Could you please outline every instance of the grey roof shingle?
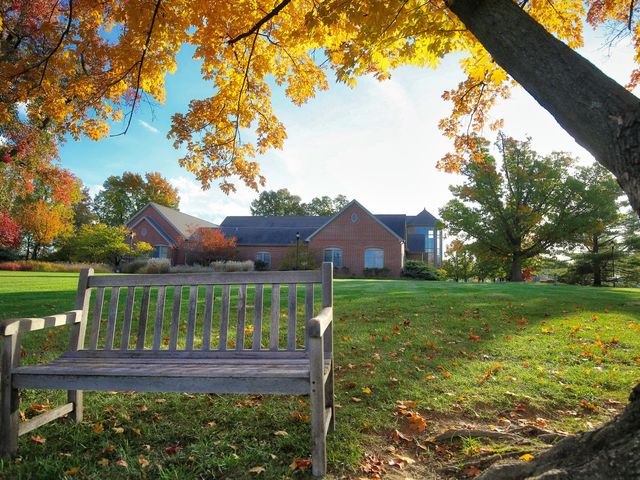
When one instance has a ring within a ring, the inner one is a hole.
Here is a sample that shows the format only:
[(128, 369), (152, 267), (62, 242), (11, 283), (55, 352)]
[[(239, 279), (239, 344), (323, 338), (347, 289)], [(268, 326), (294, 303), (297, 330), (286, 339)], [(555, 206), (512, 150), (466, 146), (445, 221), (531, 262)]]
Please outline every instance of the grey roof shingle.
[(434, 226), (440, 221), (424, 208), (418, 215), (414, 216), (407, 216), (407, 225), (415, 225)]
[(195, 229), (202, 228), (216, 228), (219, 226), (213, 223), (162, 205), (150, 201), (150, 205), (160, 212), (178, 231), (183, 237), (188, 238), (193, 234)]

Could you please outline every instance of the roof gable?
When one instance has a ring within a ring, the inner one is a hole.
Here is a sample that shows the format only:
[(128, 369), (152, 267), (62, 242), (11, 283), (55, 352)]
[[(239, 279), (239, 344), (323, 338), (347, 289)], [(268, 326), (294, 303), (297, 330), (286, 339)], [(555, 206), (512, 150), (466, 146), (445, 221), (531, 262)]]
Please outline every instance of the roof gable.
[(424, 208), (418, 215), (414, 216), (407, 216), (407, 224), (413, 225), (435, 226), (441, 221), (429, 212)]
[(322, 225), (304, 240), (309, 241), (316, 235), (326, 227), (332, 223), (351, 207), (356, 206), (358, 207), (392, 235), (400, 241), (404, 242), (404, 237), (399, 235), (379, 218), (370, 212), (355, 199), (350, 202), (339, 212)]
[(186, 238), (190, 237), (197, 228), (216, 228), (219, 226), (213, 223), (162, 205), (160, 205), (154, 202), (150, 202), (132, 217), (127, 224), (128, 225), (134, 221), (138, 217), (150, 208), (154, 210), (160, 215), (175, 229), (177, 233)]

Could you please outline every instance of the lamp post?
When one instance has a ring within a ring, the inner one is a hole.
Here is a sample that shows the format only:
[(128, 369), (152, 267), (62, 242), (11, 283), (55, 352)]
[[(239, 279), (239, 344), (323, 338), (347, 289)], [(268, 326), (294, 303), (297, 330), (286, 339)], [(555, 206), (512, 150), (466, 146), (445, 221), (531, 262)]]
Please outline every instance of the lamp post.
[(296, 232), (296, 268), (294, 269), (298, 270), (299, 266), (299, 245), (300, 233), (298, 232)]

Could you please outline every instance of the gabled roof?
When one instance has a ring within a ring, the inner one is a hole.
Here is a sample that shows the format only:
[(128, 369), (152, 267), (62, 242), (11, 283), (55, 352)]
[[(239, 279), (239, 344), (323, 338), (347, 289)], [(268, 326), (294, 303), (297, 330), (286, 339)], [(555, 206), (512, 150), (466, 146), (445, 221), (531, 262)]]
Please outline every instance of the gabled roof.
[[(356, 200), (354, 199), (335, 215), (332, 217), (309, 236), (305, 239), (308, 241), (314, 236), (340, 216), (349, 208), (353, 205), (356, 205), (377, 222), (390, 233), (400, 241), (404, 242), (404, 232), (402, 235), (398, 235), (395, 231), (383, 222), (381, 218), (372, 214), (363, 206)], [(395, 217), (393, 214), (389, 217)]]
[(218, 225), (191, 215), (179, 211), (153, 202), (150, 202), (127, 222), (127, 224), (131, 223), (137, 217), (149, 207), (155, 209), (168, 222), (174, 227), (179, 234), (186, 238), (190, 237), (197, 228), (217, 228)]
[(169, 245), (176, 245), (176, 239), (172, 238), (152, 217), (148, 216), (141, 216), (134, 222), (129, 222), (128, 224), (130, 229), (134, 228), (139, 224), (144, 221), (148, 223), (167, 241)]
[(425, 209), (418, 214), (419, 215), (413, 216), (407, 216), (407, 225), (415, 225), (434, 226), (441, 221), (438, 219)]

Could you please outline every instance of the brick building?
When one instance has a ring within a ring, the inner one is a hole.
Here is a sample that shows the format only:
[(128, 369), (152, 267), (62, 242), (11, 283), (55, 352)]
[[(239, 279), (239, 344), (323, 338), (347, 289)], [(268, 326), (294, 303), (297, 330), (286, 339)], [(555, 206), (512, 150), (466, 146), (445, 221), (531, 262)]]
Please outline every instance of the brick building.
[(332, 261), (339, 273), (345, 276), (363, 276), (365, 269), (381, 269), (393, 277), (400, 276), (405, 259), (418, 259), (439, 267), (442, 261), (442, 231), (438, 229), (438, 220), (425, 209), (416, 216), (400, 215), (373, 215), (355, 199), (334, 217), (308, 216), (229, 216), (219, 225), (225, 235), (237, 237), (239, 258), (265, 261), (271, 269), (277, 269), (285, 254), (297, 245), (305, 244), (318, 255), (317, 261)]
[(196, 217), (183, 213), (171, 208), (151, 202), (144, 207), (129, 220), (125, 226), (132, 234), (136, 241), (145, 241), (154, 247), (153, 258), (169, 258), (172, 264), (183, 264), (188, 262), (188, 245), (190, 237), (198, 228), (218, 228), (218, 225)]
[(374, 269), (379, 273), (393, 277), (399, 277), (406, 259), (419, 259), (439, 268), (442, 261), (442, 231), (438, 229), (439, 221), (425, 209), (416, 216), (403, 215), (373, 215), (355, 199), (333, 217), (313, 216), (227, 216), (220, 226), (155, 203), (150, 203), (134, 216), (126, 225), (136, 239), (148, 242), (154, 247), (153, 257), (170, 258), (173, 264), (189, 263), (189, 243), (192, 235), (198, 228), (220, 228), (226, 237), (236, 237), (239, 260), (259, 260), (265, 262), (269, 269), (278, 269), (286, 254), (298, 246), (306, 245), (315, 253), (317, 262), (332, 261), (339, 275), (362, 277), (367, 269)]

